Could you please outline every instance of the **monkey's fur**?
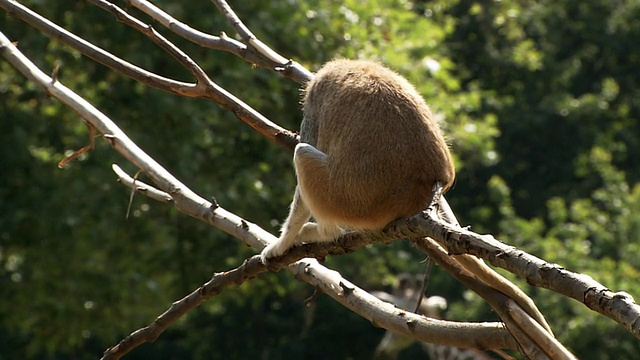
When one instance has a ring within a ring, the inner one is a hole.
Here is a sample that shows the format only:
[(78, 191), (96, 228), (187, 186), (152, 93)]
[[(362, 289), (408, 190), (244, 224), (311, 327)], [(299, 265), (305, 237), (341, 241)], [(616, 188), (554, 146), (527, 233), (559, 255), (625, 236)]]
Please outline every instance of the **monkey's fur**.
[[(289, 215), (282, 228), (280, 238), (266, 247), (261, 254), (263, 261), (270, 257), (279, 256), (297, 243), (333, 241), (343, 233), (343, 229), (362, 230), (376, 230), (399, 218), (414, 215), (427, 207), (431, 199), (433, 186), (438, 180), (445, 190), (451, 186), (455, 173), (448, 147), (439, 127), (423, 99), (406, 79), (377, 63), (369, 61), (335, 60), (324, 65), (307, 85), (303, 102), (303, 119), (300, 131), (300, 143), (295, 147), (294, 160), (298, 185), (295, 192)], [(316, 223), (307, 222), (312, 215)]]

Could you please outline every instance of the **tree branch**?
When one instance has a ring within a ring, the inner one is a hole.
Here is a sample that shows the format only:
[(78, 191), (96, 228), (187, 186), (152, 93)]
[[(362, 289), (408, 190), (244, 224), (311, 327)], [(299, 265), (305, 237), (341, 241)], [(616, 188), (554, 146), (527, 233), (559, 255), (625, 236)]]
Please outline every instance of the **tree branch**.
[(204, 86), (208, 85), (211, 81), (207, 75), (196, 62), (192, 60), (189, 56), (155, 30), (151, 25), (145, 24), (129, 14), (111, 2), (103, 0), (86, 0), (89, 2), (113, 14), (118, 21), (130, 27), (143, 34), (176, 60), (196, 78), (197, 82), (200, 86), (196, 85), (196, 89), (191, 88), (183, 95), (192, 96), (204, 90)]
[(233, 27), (247, 44), (230, 38), (223, 32), (219, 37), (196, 30), (174, 18), (148, 1), (144, 0), (127, 0), (128, 4), (140, 10), (173, 32), (191, 42), (207, 48), (226, 51), (234, 54), (240, 58), (255, 65), (269, 69), (275, 70), (290, 79), (300, 84), (307, 82), (313, 76), (311, 72), (293, 60), (287, 59), (274, 51), (256, 38), (240, 20), (227, 3), (223, 1), (213, 1), (218, 7), (226, 10), (225, 15)]
[[(487, 301), (505, 324), (518, 343), (522, 353), (530, 359), (544, 359), (548, 358), (570, 360), (576, 359), (565, 347), (554, 338), (552, 334), (523, 310), (517, 302), (501, 292), (480, 281), (453, 257), (449, 254), (438, 244), (430, 238), (415, 238), (413, 241), (416, 246), (425, 252), (428, 256), (460, 282), (478, 294)], [(535, 324), (535, 326), (528, 325)]]
[(184, 89), (194, 88), (194, 84), (177, 81), (157, 75), (121, 59), (110, 53), (75, 35), (65, 30), (59, 26), (16, 1), (6, 0), (0, 0), (0, 8), (4, 9), (8, 14), (24, 21), (35, 28), (80, 52), (89, 58), (144, 84), (169, 92), (188, 92)]
[[(330, 270), (321, 265), (314, 259), (303, 259), (290, 265), (282, 262), (276, 267), (286, 267), (297, 277), (321, 289), (344, 306), (379, 326), (422, 341), (450, 346), (487, 349), (515, 349), (515, 341), (500, 323), (471, 323), (447, 321), (434, 319), (408, 312), (378, 299), (344, 279), (339, 273)], [(215, 273), (212, 279), (182, 299), (175, 302), (151, 324), (132, 333), (114, 346), (106, 350), (101, 359), (118, 359), (141, 344), (155, 341), (159, 335), (182, 316), (208, 299), (220, 293), (227, 287), (233, 284), (239, 285), (269, 270), (260, 260), (260, 256), (256, 255), (248, 259), (239, 267), (223, 273)]]
[[(242, 121), (263, 135), (275, 142), (289, 149), (293, 149), (298, 140), (296, 134), (275, 124), (251, 107), (206, 77), (199, 77), (199, 84), (186, 83), (166, 78), (145, 70), (127, 62), (69, 32), (24, 6), (14, 1), (8, 0), (0, 0), (0, 8), (4, 9), (9, 14), (26, 22), (35, 28), (69, 46), (92, 59), (122, 74), (147, 85), (158, 89), (183, 96), (207, 98), (214, 101), (232, 113)], [(138, 30), (158, 44), (164, 49), (170, 49), (176, 47), (145, 25), (138, 26), (138, 22), (128, 22), (127, 26), (131, 24)], [(187, 55), (178, 50), (170, 50), (175, 56), (182, 57), (181, 63), (194, 63)], [(186, 69), (192, 72), (201, 71), (192, 67)], [(117, 8), (114, 4), (108, 4), (107, 9)], [(121, 15), (124, 11), (113, 10)], [(121, 19), (128, 19), (128, 17), (121, 17)], [(100, 1), (106, 5), (106, 1)]]
[(574, 299), (585, 305), (592, 310), (604, 315), (617, 322), (640, 339), (640, 307), (629, 294), (622, 292), (613, 292), (587, 275), (571, 272), (556, 264), (552, 264), (516, 248), (505, 244), (497, 240), (492, 235), (480, 235), (465, 229), (453, 226), (433, 216), (415, 216), (392, 224), (386, 229), (385, 234), (392, 233), (396, 236), (404, 236), (408, 237), (425, 236), (443, 240), (450, 255), (470, 254), (488, 261), (491, 265), (502, 268), (525, 279), (530, 285), (545, 288)]

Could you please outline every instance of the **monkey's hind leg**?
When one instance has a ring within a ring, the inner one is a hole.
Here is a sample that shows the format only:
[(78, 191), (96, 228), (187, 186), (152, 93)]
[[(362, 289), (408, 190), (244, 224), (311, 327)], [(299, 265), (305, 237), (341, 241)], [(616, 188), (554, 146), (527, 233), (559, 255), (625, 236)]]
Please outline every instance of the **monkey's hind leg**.
[(308, 207), (311, 209), (315, 223), (310, 222), (303, 225), (298, 235), (297, 242), (311, 243), (314, 242), (326, 242), (333, 241), (343, 233), (342, 229), (327, 219), (317, 212), (316, 202), (324, 201), (328, 195), (327, 186), (331, 187), (328, 171), (327, 163), (328, 159), (327, 155), (310, 144), (301, 143), (296, 146), (294, 158), (299, 185)]
[(301, 241), (297, 241), (298, 234), (303, 226), (310, 218), (311, 214), (308, 208), (302, 200), (300, 194), (299, 187), (296, 187), (294, 197), (290, 207), (290, 212), (281, 229), (281, 233), (279, 238), (265, 247), (261, 253), (261, 258), (263, 263), (266, 263), (267, 258), (279, 256), (285, 253), (290, 248)]
[(270, 244), (262, 251), (261, 256), (264, 264), (268, 258), (279, 256), (285, 253), (288, 249), (301, 242), (311, 242), (332, 241), (340, 235), (341, 231), (339, 227), (316, 218), (317, 223), (307, 223), (311, 216), (310, 206), (305, 201), (316, 201), (322, 194), (318, 187), (326, 184), (327, 172), (326, 165), (327, 155), (311, 145), (304, 143), (300, 143), (295, 147), (294, 160), (298, 183), (289, 214), (282, 228), (280, 237), (274, 242)]
[(330, 242), (335, 240), (346, 232), (343, 229), (335, 225), (331, 224), (328, 225), (323, 223), (313, 223), (309, 222), (309, 223), (304, 224), (299, 234), (298, 239), (301, 242), (307, 243), (320, 242)]

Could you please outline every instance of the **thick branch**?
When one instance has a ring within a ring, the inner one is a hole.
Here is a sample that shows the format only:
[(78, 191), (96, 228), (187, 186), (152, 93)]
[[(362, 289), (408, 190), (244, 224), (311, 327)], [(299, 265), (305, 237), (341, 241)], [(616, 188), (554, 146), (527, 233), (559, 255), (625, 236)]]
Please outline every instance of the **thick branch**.
[(571, 360), (576, 358), (542, 326), (534, 320), (511, 298), (480, 281), (454, 258), (449, 255), (439, 244), (428, 238), (415, 238), (414, 243), (439, 265), (459, 281), (486, 300), (501, 318), (518, 343), (523, 354), (532, 359), (562, 359)]
[[(299, 278), (313, 285), (321, 288), (341, 304), (377, 325), (422, 341), (450, 346), (489, 349), (516, 349), (513, 339), (500, 323), (470, 323), (446, 321), (433, 319), (405, 311), (378, 299), (344, 279), (339, 273), (326, 269), (314, 259), (303, 259), (291, 265), (283, 264), (277, 265), (287, 267)], [(141, 344), (155, 341), (159, 335), (182, 316), (208, 299), (220, 293), (229, 286), (234, 284), (239, 285), (269, 270), (261, 263), (259, 254), (248, 259), (239, 267), (223, 273), (215, 273), (212, 279), (182, 299), (175, 302), (151, 324), (132, 333), (114, 346), (106, 350), (102, 359), (118, 359)]]
[(394, 237), (407, 237), (426, 236), (444, 240), (450, 254), (455, 255), (467, 253), (486, 260), (492, 265), (505, 269), (523, 278), (531, 285), (545, 288), (574, 299), (584, 304), (591, 309), (608, 317), (619, 323), (637, 337), (640, 338), (640, 307), (629, 294), (622, 292), (613, 292), (594, 280), (590, 276), (569, 271), (556, 264), (547, 263), (543, 260), (511, 246), (505, 245), (489, 235), (480, 235), (465, 229), (453, 226), (437, 218), (426, 216), (415, 216), (392, 224), (385, 229), (384, 234)]

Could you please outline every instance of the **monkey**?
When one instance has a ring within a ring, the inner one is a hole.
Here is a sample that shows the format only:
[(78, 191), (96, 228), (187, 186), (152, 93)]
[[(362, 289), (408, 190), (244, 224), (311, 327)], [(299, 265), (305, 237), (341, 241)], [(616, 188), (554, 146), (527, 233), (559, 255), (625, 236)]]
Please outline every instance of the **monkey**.
[[(324, 64), (303, 91), (303, 118), (300, 129), (300, 141), (295, 148), (293, 159), (297, 183), (289, 213), (281, 229), (280, 237), (262, 250), (261, 257), (264, 264), (272, 257), (280, 256), (296, 244), (333, 241), (349, 230), (357, 231), (378, 230), (397, 219), (414, 215), (427, 208), (432, 198), (432, 188), (439, 181), (444, 192), (453, 184), (455, 171), (449, 148), (439, 126), (421, 95), (404, 77), (375, 61), (339, 59)], [(315, 222), (308, 222), (312, 216)]]

